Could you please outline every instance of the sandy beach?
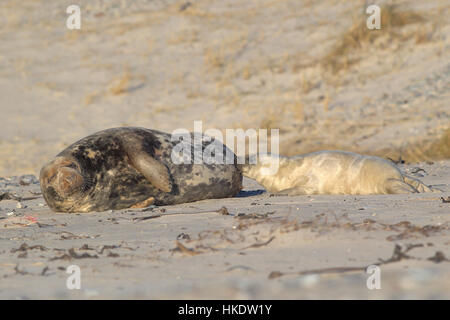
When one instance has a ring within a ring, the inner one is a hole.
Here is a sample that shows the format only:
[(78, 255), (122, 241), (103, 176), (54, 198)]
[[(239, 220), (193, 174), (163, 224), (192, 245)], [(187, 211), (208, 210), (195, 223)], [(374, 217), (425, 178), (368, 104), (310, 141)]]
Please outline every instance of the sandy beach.
[[(428, 164), (421, 163), (402, 168), (408, 172), (419, 170), (424, 182), (442, 189), (444, 193), (401, 195), (345, 196), (318, 195), (314, 196), (282, 196), (267, 193), (252, 180), (244, 179), (245, 188), (237, 197), (137, 210), (133, 209), (87, 214), (55, 214), (48, 209), (39, 193), (39, 184), (26, 177), (0, 181), (2, 189), (8, 192), (1, 204), (0, 275), (1, 279), (0, 298), (13, 299), (55, 298), (60, 299), (108, 298), (169, 299), (377, 299), (449, 298), (450, 258), (450, 202), (444, 202), (450, 195), (450, 160)], [(381, 277), (381, 290), (369, 290), (366, 285), (367, 278), (366, 267), (380, 263)], [(77, 264), (81, 271), (81, 290), (68, 290), (66, 267)], [(223, 206), (227, 209), (228, 216), (219, 212)]]
[[(185, 1), (174, 0), (96, 1), (78, 0), (82, 19), (81, 30), (66, 29), (68, 1), (25, 0), (0, 2), (0, 218), (0, 299), (439, 299), (450, 299), (450, 7), (447, 1), (394, 1), (375, 1), (382, 9), (382, 30), (365, 30), (365, 1), (324, 1), (270, 0), (253, 1), (213, 0)], [(244, 189), (237, 197), (167, 206), (80, 214), (53, 213), (40, 195), (39, 168), (67, 146), (86, 135), (111, 127), (138, 126), (170, 132), (178, 128), (193, 129), (194, 120), (203, 120), (203, 129), (280, 129), (280, 154), (293, 155), (323, 149), (348, 150), (395, 160), (402, 171), (444, 192), (403, 195), (282, 196), (270, 193), (251, 179), (244, 178)], [(70, 264), (81, 269), (81, 289), (68, 290), (66, 283)], [(368, 265), (380, 267), (381, 289), (367, 289)]]

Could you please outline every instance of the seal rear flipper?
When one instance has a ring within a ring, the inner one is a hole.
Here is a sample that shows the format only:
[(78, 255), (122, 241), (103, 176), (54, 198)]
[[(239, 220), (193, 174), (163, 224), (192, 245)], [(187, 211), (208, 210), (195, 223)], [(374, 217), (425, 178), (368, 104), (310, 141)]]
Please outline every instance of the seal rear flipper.
[(408, 176), (404, 176), (404, 181), (408, 184), (412, 186), (420, 192), (427, 192), (438, 193), (442, 192), (442, 190), (435, 188), (430, 187), (426, 185), (419, 180)]
[(411, 185), (400, 180), (396, 179), (388, 179), (386, 182), (386, 190), (387, 194), (401, 194), (418, 193), (419, 191)]
[(129, 158), (133, 167), (138, 171), (155, 187), (162, 191), (167, 192), (171, 192), (172, 188), (172, 185), (169, 172), (166, 166), (146, 153), (142, 151), (137, 151), (133, 152), (129, 152), (128, 155)]

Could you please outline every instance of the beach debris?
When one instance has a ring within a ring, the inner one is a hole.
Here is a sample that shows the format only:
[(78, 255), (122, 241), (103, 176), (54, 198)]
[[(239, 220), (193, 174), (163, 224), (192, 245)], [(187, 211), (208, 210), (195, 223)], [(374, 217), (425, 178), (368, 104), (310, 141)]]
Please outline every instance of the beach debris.
[(0, 201), (5, 200), (13, 200), (21, 202), (24, 201), (32, 200), (40, 198), (39, 196), (25, 197), (21, 197), (14, 194), (8, 191), (0, 191)]
[(232, 266), (225, 270), (224, 272), (228, 272), (236, 270), (241, 270), (254, 271), (254, 269), (248, 266), (242, 265), (235, 265), (233, 266)]
[(96, 252), (100, 254), (103, 254), (104, 250), (116, 249), (120, 247), (121, 246), (113, 245), (104, 245), (100, 246), (100, 248), (96, 249)]
[(107, 257), (111, 257), (115, 258), (116, 257), (120, 257), (120, 255), (109, 250), (108, 251)]
[(395, 160), (389, 157), (387, 159), (391, 161), (395, 164), (397, 165), (400, 164), (404, 164), (406, 163), (405, 160), (402, 159), (401, 155), (400, 155), (397, 160)]
[(46, 265), (41, 272), (40, 275), (42, 276), (46, 276), (46, 274), (49, 269), (48, 265), (47, 267)]
[(187, 254), (192, 256), (195, 255), (201, 254), (203, 252), (197, 251), (195, 250), (187, 247), (182, 244), (181, 242), (177, 241), (176, 242), (176, 248), (170, 250), (173, 252), (179, 252)]
[(83, 244), (82, 247), (79, 248), (79, 250), (94, 250), (96, 249), (88, 246), (90, 245), (86, 244)]
[(67, 231), (64, 231), (60, 232), (54, 232), (59, 235), (61, 236), (60, 240), (67, 240), (80, 239), (97, 238), (101, 236), (99, 235), (94, 235), (92, 236), (80, 234), (81, 235), (77, 235)]
[(98, 258), (98, 256), (94, 254), (95, 255), (92, 255), (86, 252), (79, 254), (75, 251), (75, 248), (71, 248), (69, 249), (68, 249), (67, 253), (65, 253), (61, 256), (57, 256), (49, 259), (49, 261), (60, 260), (68, 260), (77, 259), (94, 258)]
[(16, 274), (25, 275), (30, 274), (26, 271), (22, 270), (19, 269), (19, 264), (17, 264), (14, 269), (14, 272), (15, 270)]
[(19, 179), (19, 184), (22, 186), (27, 186), (33, 183), (37, 182), (37, 180), (35, 176), (31, 176), (25, 175), (27, 176), (21, 176)]
[(37, 226), (40, 228), (44, 228), (53, 227), (54, 225), (47, 224), (36, 222)]
[(14, 176), (5, 178), (0, 178), (0, 187), (17, 186), (15, 187), (22, 186), (27, 186), (33, 184), (37, 184), (40, 182), (39, 181), (36, 176), (35, 176), (31, 174), (27, 174), (27, 175), (18, 176)]
[(20, 252), (25, 252), (29, 250), (39, 249), (41, 251), (45, 251), (49, 250), (48, 248), (42, 245), (34, 245), (30, 246), (26, 243), (22, 243), (19, 248), (15, 249), (14, 248), (10, 250), (11, 253)]
[(189, 235), (189, 234), (184, 233), (180, 233), (177, 237), (176, 239), (179, 240), (191, 240), (190, 236)]
[(269, 215), (271, 215), (275, 213), (275, 211), (270, 211), (272, 212), (262, 213), (253, 213), (247, 214), (243, 213), (239, 213), (235, 218), (240, 219), (265, 219), (269, 217)]
[(165, 216), (175, 215), (190, 214), (211, 213), (218, 213), (224, 215), (232, 215), (228, 210), (226, 207), (221, 207), (220, 209), (216, 210), (209, 210), (190, 212), (170, 212), (166, 213), (165, 214), (166, 210), (162, 208), (160, 209), (160, 213), (157, 213), (154, 215), (142, 217), (138, 217), (131, 219), (134, 221), (138, 222), (160, 217)]
[(285, 275), (296, 275), (300, 276), (307, 275), (328, 274), (339, 273), (344, 273), (361, 271), (365, 271), (367, 267), (334, 267), (332, 268), (314, 269), (302, 271), (300, 272), (291, 272), (285, 273), (278, 271), (273, 271), (269, 274), (268, 278), (270, 279), (274, 279)]
[(271, 241), (272, 242), (275, 238), (273, 235), (271, 238), (264, 242), (255, 243), (246, 247), (242, 248), (241, 250), (247, 249), (250, 248), (257, 248), (268, 245)]
[(190, 2), (186, 2), (180, 6), (179, 10), (180, 12), (184, 11), (191, 6), (192, 6), (192, 3)]
[(15, 273), (11, 275), (5, 275), (2, 277), (6, 278), (13, 275), (31, 275), (46, 276), (48, 275), (47, 272), (49, 269), (48, 265), (47, 267), (46, 265), (41, 272), (37, 273), (32, 273), (25, 270), (23, 270), (19, 269), (19, 264), (16, 264), (14, 268)]
[(443, 252), (441, 251), (436, 251), (434, 256), (427, 258), (427, 260), (432, 261), (436, 263), (439, 263), (445, 261), (449, 261), (450, 263), (450, 259), (447, 259)]
[[(427, 172), (423, 169), (419, 167), (415, 167), (410, 170), (410, 173), (416, 176), (423, 177), (428, 174), (427, 173)], [(423, 172), (425, 174), (423, 174), (419, 172)]]
[(442, 197), (440, 198), (443, 204), (444, 203), (450, 203), (450, 197), (449, 195), (446, 199)]
[(427, 237), (445, 230), (449, 230), (449, 226), (445, 224), (430, 225), (420, 226), (415, 225), (408, 221), (402, 221), (396, 224), (387, 225), (383, 225), (385, 230), (392, 230), (397, 231), (399, 227), (405, 229), (399, 234), (388, 236), (386, 239), (389, 241), (396, 241), (415, 237), (416, 239), (418, 234)]
[(37, 223), (37, 218), (31, 216), (28, 216), (24, 217), (12, 217), (4, 219), (2, 219), (1, 224), (4, 228), (17, 228), (29, 226), (33, 224)]
[(218, 211), (219, 214), (224, 215), (230, 215), (229, 211), (228, 210), (224, 205), (223, 207), (221, 207)]
[(415, 248), (425, 246), (422, 244), (408, 244), (404, 246), (404, 248), (398, 244), (396, 244), (392, 255), (389, 259), (385, 260), (379, 259), (380, 263), (376, 265), (386, 264), (394, 262), (397, 262), (406, 259), (417, 259), (415, 258), (410, 256), (406, 254), (406, 253)]
[[(375, 263), (370, 264), (366, 266), (348, 267), (335, 267), (318, 269), (314, 269), (297, 272), (288, 272), (272, 271), (268, 276), (269, 279), (273, 279), (278, 278), (282, 276), (289, 275), (304, 276), (302, 275), (321, 274), (346, 273), (351, 272), (365, 272), (369, 265), (374, 265), (378, 266), (382, 265), (401, 261), (405, 259), (409, 259), (422, 260), (419, 258), (413, 257), (406, 254), (410, 251), (415, 248), (422, 247), (425, 245), (421, 244), (406, 244), (403, 246), (396, 244), (392, 255), (388, 260), (377, 259), (380, 261)], [(427, 260), (431, 260), (430, 258)]]
[(137, 217), (132, 219), (133, 221), (138, 222), (147, 220), (161, 217), (163, 215), (159, 214), (155, 214), (155, 215), (140, 217)]

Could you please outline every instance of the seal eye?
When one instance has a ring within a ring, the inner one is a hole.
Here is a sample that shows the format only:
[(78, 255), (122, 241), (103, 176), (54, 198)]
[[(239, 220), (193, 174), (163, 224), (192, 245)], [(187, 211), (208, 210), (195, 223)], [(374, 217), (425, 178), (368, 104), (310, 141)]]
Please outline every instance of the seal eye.
[(83, 179), (81, 175), (76, 170), (67, 167), (63, 167), (58, 170), (55, 187), (56, 191), (59, 195), (63, 197), (67, 197), (80, 190), (83, 185)]

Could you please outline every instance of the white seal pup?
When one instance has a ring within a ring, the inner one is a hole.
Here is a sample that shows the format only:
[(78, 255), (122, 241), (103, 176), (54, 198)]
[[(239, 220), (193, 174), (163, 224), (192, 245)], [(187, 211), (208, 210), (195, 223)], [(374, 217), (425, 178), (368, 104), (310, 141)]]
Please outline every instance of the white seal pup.
[(439, 192), (440, 190), (426, 186), (421, 181), (405, 175), (391, 162), (375, 156), (367, 156), (345, 151), (320, 151), (292, 157), (283, 157), (269, 154), (260, 156), (256, 164), (254, 156), (247, 157), (246, 164), (242, 166), (244, 176), (254, 179), (270, 192), (294, 195), (327, 194), (347, 194), (356, 195), (379, 194), (400, 194), (424, 192)]

